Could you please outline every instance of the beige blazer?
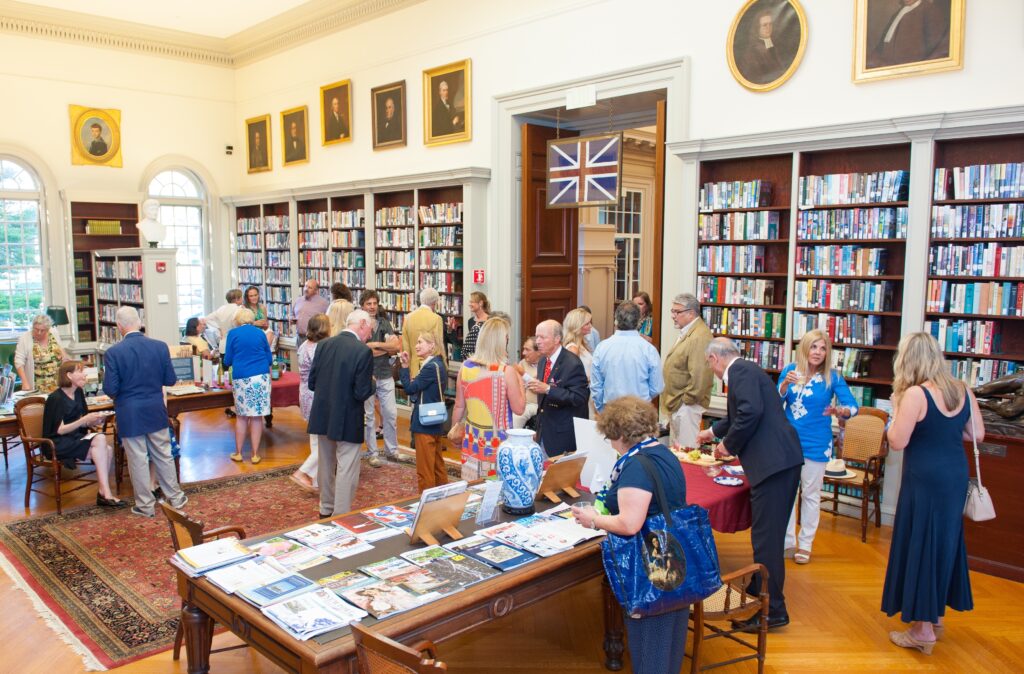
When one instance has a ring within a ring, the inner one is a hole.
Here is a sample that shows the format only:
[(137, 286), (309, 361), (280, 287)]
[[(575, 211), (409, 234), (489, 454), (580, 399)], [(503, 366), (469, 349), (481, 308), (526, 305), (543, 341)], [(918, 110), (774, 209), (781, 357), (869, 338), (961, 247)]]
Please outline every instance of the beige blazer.
[(706, 408), (710, 402), (710, 393), (713, 381), (713, 373), (706, 363), (705, 349), (712, 339), (712, 333), (701, 318), (697, 318), (682, 340), (678, 340), (670, 350), (663, 365), (664, 390), (661, 396), (662, 406), (668, 413), (674, 413), (684, 404), (689, 405), (698, 404)]
[(414, 348), (418, 336), (423, 332), (429, 332), (433, 333), (437, 346), (441, 353), (442, 362), (445, 362), (445, 348), (443, 336), (443, 326), (441, 316), (425, 306), (420, 307), (406, 315), (404, 321), (401, 332), (401, 349), (409, 354), (410, 359), (409, 368), (411, 378), (415, 378), (420, 369), (421, 361)]

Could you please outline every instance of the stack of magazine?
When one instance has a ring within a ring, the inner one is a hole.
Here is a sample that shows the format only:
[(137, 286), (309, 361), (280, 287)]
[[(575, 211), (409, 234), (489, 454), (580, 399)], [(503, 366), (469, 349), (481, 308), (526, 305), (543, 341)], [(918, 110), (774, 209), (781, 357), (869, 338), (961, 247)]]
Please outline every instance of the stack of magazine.
[(197, 577), (217, 568), (234, 564), (254, 556), (252, 551), (235, 538), (223, 538), (187, 548), (179, 549), (171, 559), (172, 564), (191, 577)]

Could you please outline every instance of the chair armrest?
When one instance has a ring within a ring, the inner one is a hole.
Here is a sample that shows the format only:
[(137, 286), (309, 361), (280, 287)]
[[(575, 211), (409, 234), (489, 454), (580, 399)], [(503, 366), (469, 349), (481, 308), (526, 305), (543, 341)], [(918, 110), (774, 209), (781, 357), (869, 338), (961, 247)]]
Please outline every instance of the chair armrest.
[(436, 648), (433, 642), (428, 640), (423, 640), (414, 644), (409, 648), (420, 653), (422, 658), (424, 654), (431, 660), (437, 660)]
[[(27, 454), (31, 454), (33, 446), (39, 446), (42, 453), (42, 446), (45, 445), (49, 447), (50, 453), (50, 458), (46, 460), (57, 461), (54, 443), (50, 438), (35, 438), (24, 436), (21, 437)], [(43, 453), (44, 459), (45, 457), (45, 453)]]
[(881, 453), (868, 458), (866, 465), (866, 472), (870, 473), (873, 477), (877, 478), (881, 476), (881, 468), (882, 468), (885, 455)]
[(203, 536), (204, 540), (217, 538), (225, 534), (232, 533), (236, 535), (240, 539), (246, 538), (245, 530), (241, 527), (228, 525), (208, 530), (203, 532)]

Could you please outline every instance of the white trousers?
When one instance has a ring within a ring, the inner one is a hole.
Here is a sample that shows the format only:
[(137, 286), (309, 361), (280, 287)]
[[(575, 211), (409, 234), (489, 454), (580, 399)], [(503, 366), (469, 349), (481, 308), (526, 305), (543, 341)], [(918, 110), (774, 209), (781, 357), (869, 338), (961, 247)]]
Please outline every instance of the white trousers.
[(820, 505), (822, 484), (827, 462), (819, 462), (805, 459), (801, 470), (800, 491), (796, 506), (800, 508), (800, 514), (801, 524), (799, 538), (796, 534), (796, 508), (792, 511), (789, 520), (785, 541), (785, 548), (796, 548), (810, 552), (820, 519)]
[(697, 438), (705, 408), (700, 405), (689, 405), (683, 404), (672, 414), (669, 423), (671, 441), (682, 447), (697, 448)]
[(517, 415), (513, 413), (512, 417), (514, 429), (520, 429), (525, 428), (526, 423), (537, 414), (538, 408), (537, 403), (526, 403), (523, 415)]
[(393, 457), (397, 455), (398, 448), (397, 431), (397, 406), (395, 394), (395, 380), (390, 377), (376, 378), (376, 386), (375, 395), (367, 399), (364, 404), (364, 433), (366, 445), (371, 455), (379, 455), (379, 449), (376, 438), (376, 425), (374, 399), (379, 400), (381, 411), (385, 452), (387, 457)]
[(318, 486), (318, 435), (309, 435), (310, 454), (300, 467), (299, 471), (307, 475), (312, 481), (314, 487)]

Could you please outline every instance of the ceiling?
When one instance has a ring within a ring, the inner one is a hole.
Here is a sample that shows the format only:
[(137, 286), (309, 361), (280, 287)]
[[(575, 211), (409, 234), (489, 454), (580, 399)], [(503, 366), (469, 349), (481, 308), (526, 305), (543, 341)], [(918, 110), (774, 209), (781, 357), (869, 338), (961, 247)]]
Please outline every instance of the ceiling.
[(51, 0), (18, 0), (22, 3), (113, 19), (216, 38), (227, 38), (308, 2), (308, 0), (173, 0), (169, 2), (152, 0)]

